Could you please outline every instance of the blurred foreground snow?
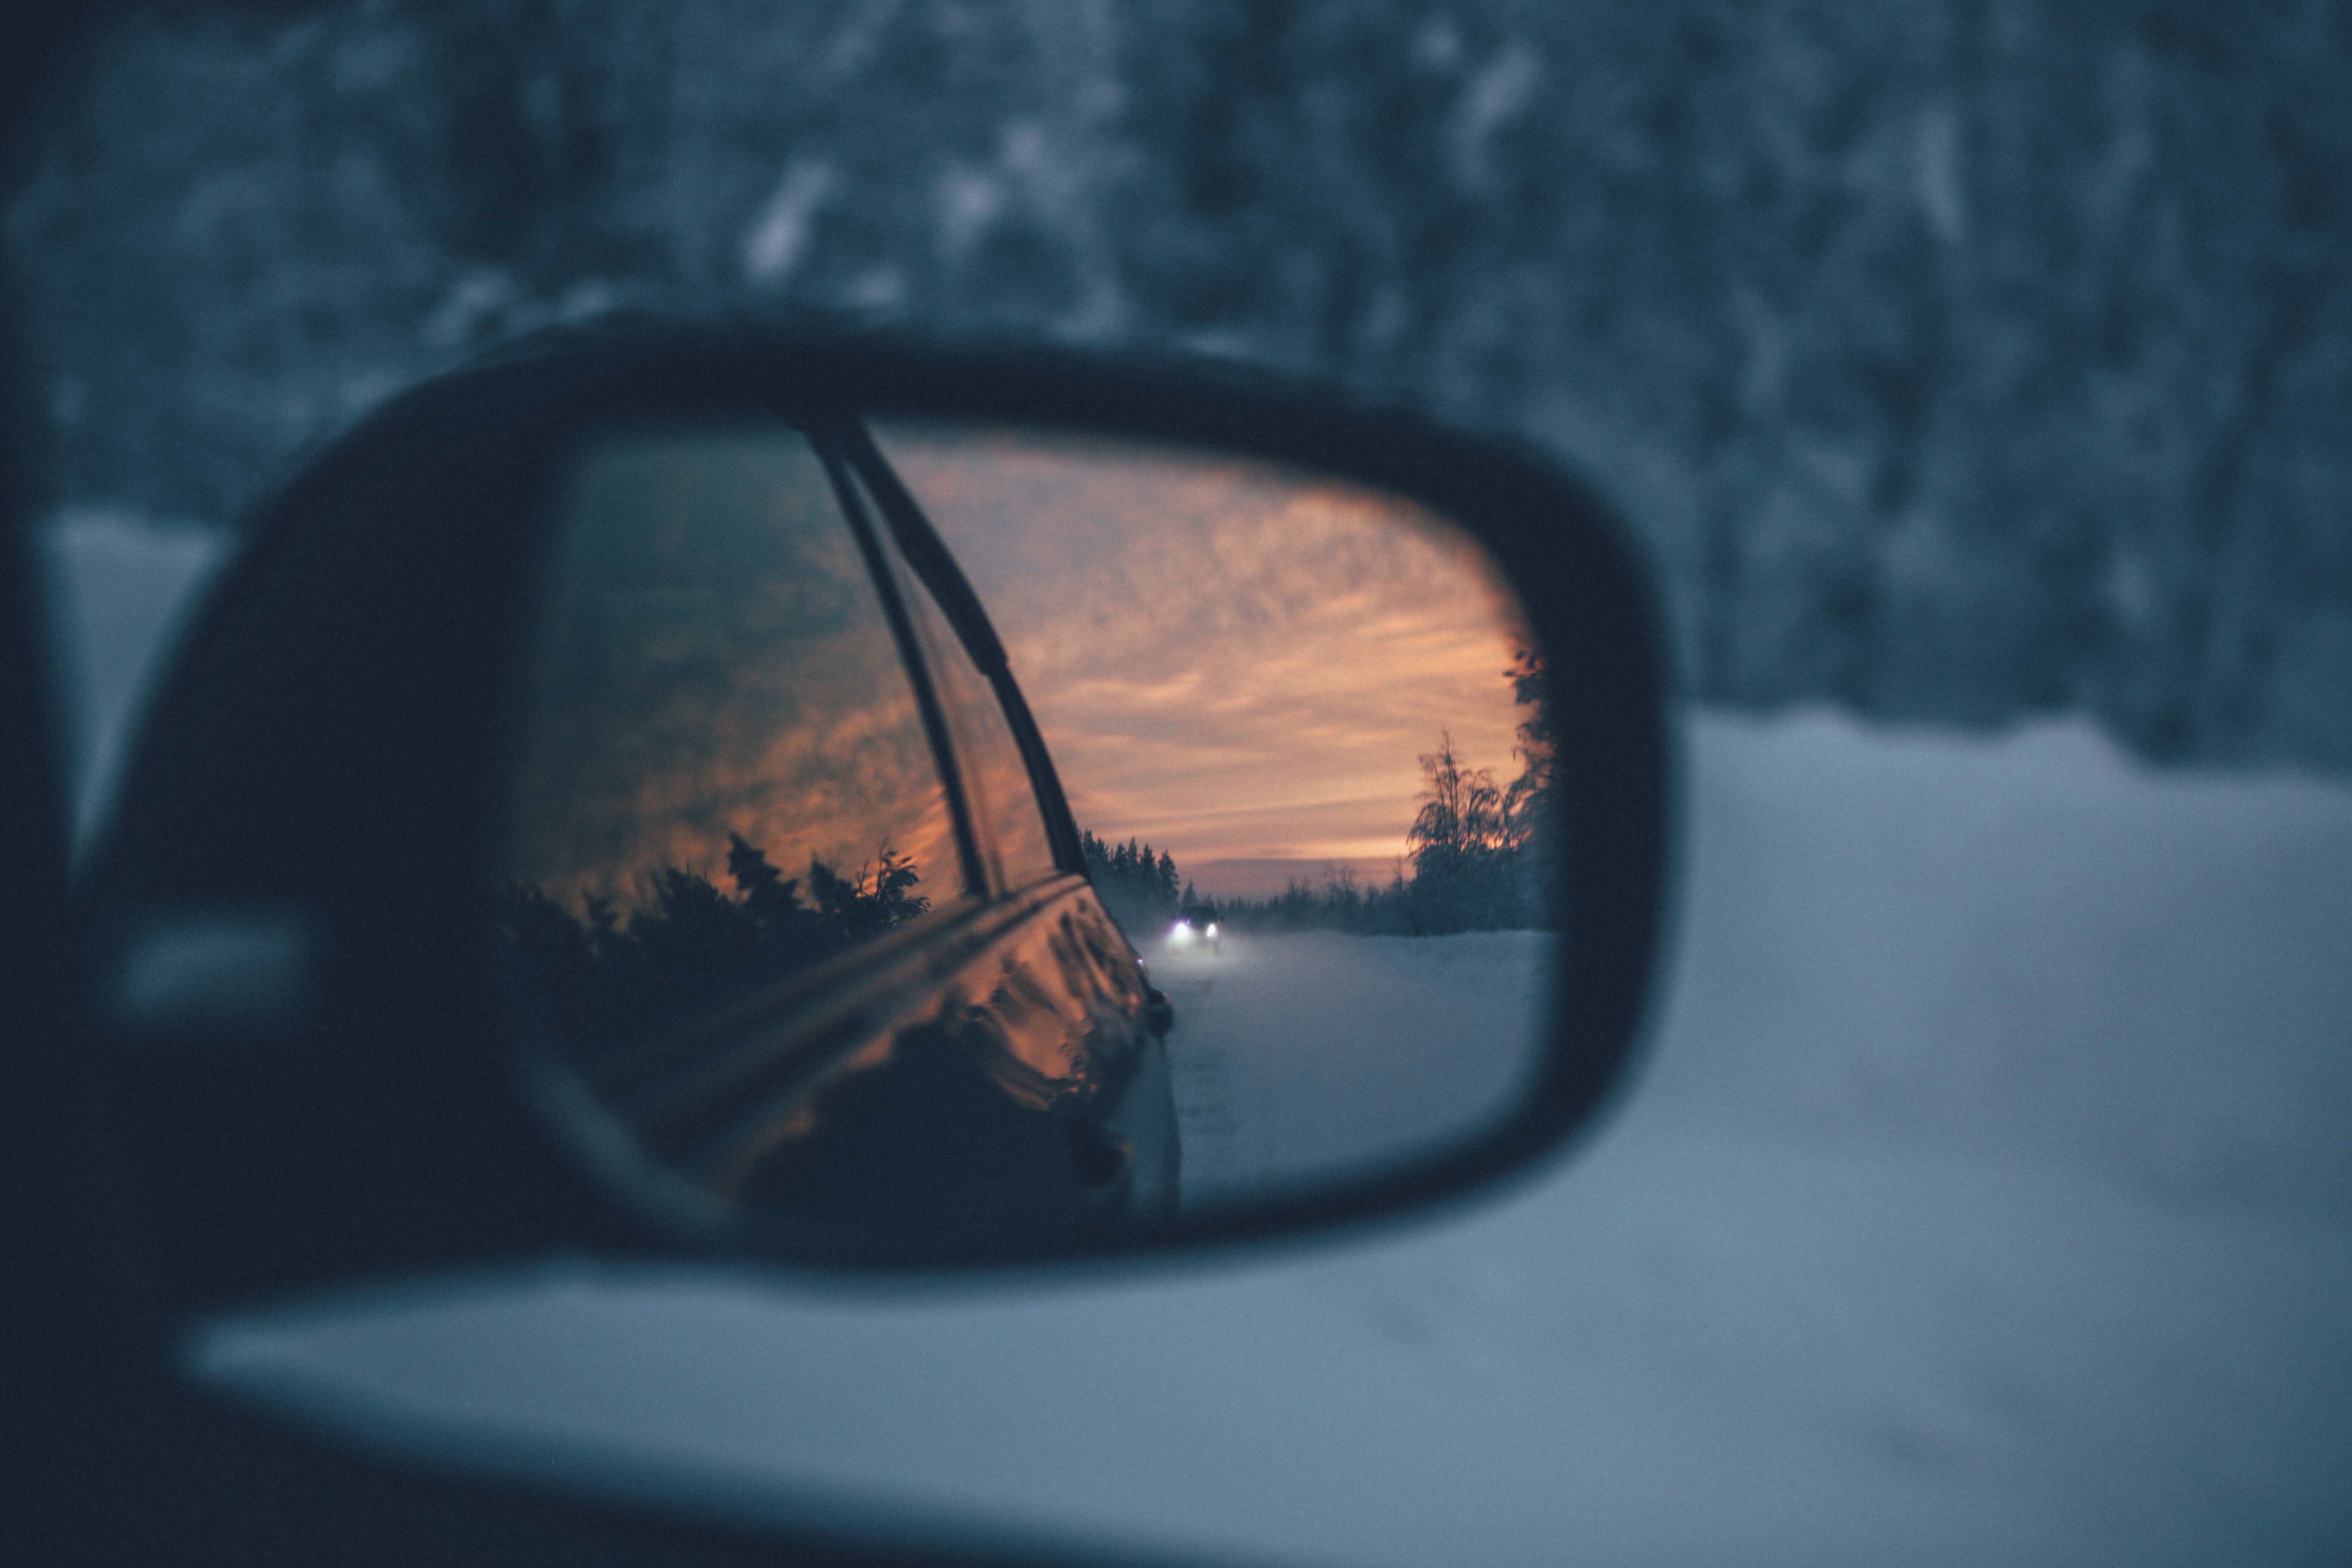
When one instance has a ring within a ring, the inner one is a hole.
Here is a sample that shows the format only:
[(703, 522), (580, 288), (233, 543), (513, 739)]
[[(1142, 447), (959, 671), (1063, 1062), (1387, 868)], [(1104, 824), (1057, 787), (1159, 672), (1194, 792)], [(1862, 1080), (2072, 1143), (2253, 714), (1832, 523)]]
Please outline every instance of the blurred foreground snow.
[(48, 593), (52, 660), (58, 681), (76, 856), (86, 851), (101, 830), (154, 684), (208, 585), (234, 553), (236, 536), (226, 530), (185, 522), (160, 522), (114, 508), (77, 508), (51, 518), (37, 537)]
[(1989, 741), (1880, 731), (1819, 715), (1692, 721), (1680, 947), (1649, 1063), (1612, 1121), (1536, 1181), (1433, 1223), (1194, 1267), (923, 1289), (817, 1287), (750, 1271), (554, 1265), (219, 1321), (191, 1347), (201, 1376), (385, 1443), (725, 1510), (915, 1534), (1297, 1563), (2184, 1563), (2343, 1561), (2352, 1539), (2352, 795), (2342, 785), (2144, 773), (2085, 726), (2044, 724)]

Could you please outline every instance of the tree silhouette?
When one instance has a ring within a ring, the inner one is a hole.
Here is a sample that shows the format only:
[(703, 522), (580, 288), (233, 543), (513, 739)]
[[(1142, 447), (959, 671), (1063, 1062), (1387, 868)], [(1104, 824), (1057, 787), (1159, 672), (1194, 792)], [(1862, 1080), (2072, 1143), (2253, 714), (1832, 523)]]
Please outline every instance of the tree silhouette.
[(1489, 770), (1465, 768), (1454, 750), (1449, 731), (1442, 731), (1440, 750), (1419, 757), (1426, 785), (1420, 808), (1407, 836), (1414, 873), (1411, 886), (1415, 929), (1430, 934), (1518, 925), (1522, 918), (1518, 869), (1526, 840), (1526, 823), (1512, 809), (1512, 798), (1496, 785)]
[(772, 984), (929, 911), (930, 900), (916, 892), (920, 873), (884, 839), (875, 867), (846, 878), (812, 856), (805, 881), (814, 905), (802, 902), (800, 879), (784, 878), (760, 847), (730, 832), (726, 866), (735, 897), (696, 872), (666, 865), (644, 879), (648, 898), (624, 921), (610, 896), (583, 893), (578, 918), (527, 879), (509, 885), (494, 900), (493, 923), (505, 949), (510, 989), (517, 1003), (574, 1049), (590, 1053), (618, 1047)]
[(1185, 886), (1172, 856), (1132, 837), (1124, 844), (1110, 845), (1086, 830), (1081, 834), (1081, 847), (1091, 880), (1107, 910), (1130, 933), (1152, 930), (1173, 919)]
[(1518, 744), (1514, 750), (1524, 764), (1522, 774), (1508, 788), (1506, 805), (1515, 814), (1527, 819), (1538, 834), (1553, 804), (1556, 733), (1550, 702), (1549, 672), (1539, 654), (1523, 645), (1516, 649), (1512, 668), (1504, 673), (1512, 682), (1515, 701), (1531, 710), (1517, 727)]
[(764, 930), (782, 930), (791, 925), (801, 911), (796, 896), (797, 881), (785, 879), (768, 860), (762, 850), (731, 831), (729, 836), (728, 870), (738, 889), (745, 910)]
[[(1319, 882), (1294, 879), (1282, 893), (1267, 899), (1220, 898), (1218, 919), (1231, 929), (1269, 931), (1334, 930), (1366, 934), (1414, 935), (1549, 926), (1547, 826), (1554, 813), (1556, 735), (1547, 666), (1535, 649), (1520, 644), (1505, 676), (1526, 716), (1518, 725), (1516, 751), (1523, 771), (1507, 787), (1498, 785), (1490, 770), (1466, 767), (1443, 729), (1438, 751), (1419, 756), (1425, 788), (1407, 835), (1408, 856), (1385, 885), (1360, 886), (1352, 867), (1328, 867)], [(1105, 906), (1130, 933), (1158, 933), (1183, 905), (1202, 901), (1171, 856), (1135, 837), (1116, 845), (1084, 831), (1080, 839), (1089, 874)]]
[(1524, 770), (1505, 794), (1505, 809), (1517, 826), (1519, 837), (1517, 878), (1525, 914), (1533, 925), (1549, 928), (1554, 924), (1551, 904), (1558, 798), (1555, 772), (1557, 735), (1548, 669), (1539, 654), (1523, 645), (1517, 648), (1512, 668), (1504, 673), (1511, 679), (1516, 701), (1530, 711), (1518, 726), (1517, 752)]

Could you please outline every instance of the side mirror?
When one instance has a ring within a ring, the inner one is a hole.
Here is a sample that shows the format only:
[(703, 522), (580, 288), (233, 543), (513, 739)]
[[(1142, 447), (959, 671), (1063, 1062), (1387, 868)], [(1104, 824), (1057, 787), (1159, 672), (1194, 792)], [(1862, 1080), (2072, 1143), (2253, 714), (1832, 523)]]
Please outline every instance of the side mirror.
[(182, 1309), (335, 1278), (563, 1247), (727, 1254), (834, 1269), (970, 1266), (1227, 1243), (1392, 1213), (1486, 1184), (1551, 1149), (1593, 1115), (1625, 1069), (1655, 962), (1667, 818), (1660, 649), (1648, 590), (1620, 533), (1581, 488), (1525, 454), (1317, 394), (1215, 371), (876, 341), (646, 325), (549, 339), (405, 394), (321, 453), (267, 510), (157, 712), (84, 897), (105, 987), (116, 1164), (144, 1218), (142, 1268)]

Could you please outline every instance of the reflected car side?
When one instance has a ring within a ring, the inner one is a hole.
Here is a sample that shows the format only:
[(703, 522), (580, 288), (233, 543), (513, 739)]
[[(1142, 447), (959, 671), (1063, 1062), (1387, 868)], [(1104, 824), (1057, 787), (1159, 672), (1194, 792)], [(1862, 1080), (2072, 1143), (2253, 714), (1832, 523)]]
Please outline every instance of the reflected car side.
[[(980, 605), (912, 494), (852, 418), (838, 416), (643, 427), (625, 416), (582, 441), (557, 502), (522, 700), (509, 848), (495, 921), (522, 1037), (585, 1156), (603, 1159), (624, 1190), (666, 1194), (693, 1225), (807, 1257), (882, 1265), (1070, 1247), (1149, 1228), (1174, 1215), (1180, 1160), (1163, 1034), (1133, 949), (1088, 887), (1052, 764)], [(503, 367), (452, 378), (448, 397), (517, 372)]]

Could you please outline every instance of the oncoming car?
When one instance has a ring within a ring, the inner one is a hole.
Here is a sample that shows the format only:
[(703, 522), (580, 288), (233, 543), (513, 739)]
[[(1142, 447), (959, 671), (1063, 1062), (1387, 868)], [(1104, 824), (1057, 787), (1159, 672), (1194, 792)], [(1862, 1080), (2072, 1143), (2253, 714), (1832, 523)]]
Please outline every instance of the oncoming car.
[(1182, 904), (1178, 910), (1168, 939), (1171, 946), (1184, 949), (1204, 944), (1213, 950), (1222, 950), (1222, 931), (1217, 906), (1213, 902), (1199, 901)]

